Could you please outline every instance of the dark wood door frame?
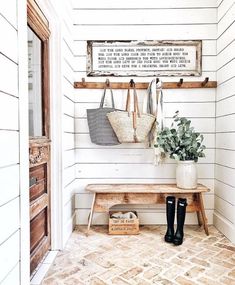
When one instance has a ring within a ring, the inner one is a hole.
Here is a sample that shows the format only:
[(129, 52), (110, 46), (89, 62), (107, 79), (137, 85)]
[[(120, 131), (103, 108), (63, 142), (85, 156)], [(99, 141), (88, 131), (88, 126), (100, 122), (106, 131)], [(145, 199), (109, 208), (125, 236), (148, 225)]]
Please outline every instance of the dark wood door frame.
[(42, 82), (42, 106), (43, 110), (42, 115), (42, 124), (43, 128), (41, 137), (29, 137), (29, 149), (30, 181), (31, 186), (29, 195), (30, 201), (30, 211), (31, 253), (31, 274), (45, 254), (50, 249), (51, 243), (50, 216), (50, 102), (49, 69), (49, 39), (50, 35), (49, 24), (46, 18), (34, 0), (27, 0), (27, 13), (28, 25), (41, 41)]

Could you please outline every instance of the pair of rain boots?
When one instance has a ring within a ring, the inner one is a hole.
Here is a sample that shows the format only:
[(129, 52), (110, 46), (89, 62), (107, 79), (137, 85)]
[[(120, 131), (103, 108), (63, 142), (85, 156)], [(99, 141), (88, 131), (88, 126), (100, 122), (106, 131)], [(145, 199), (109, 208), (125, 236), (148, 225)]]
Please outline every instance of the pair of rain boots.
[(178, 199), (177, 208), (177, 228), (175, 233), (174, 230), (174, 224), (175, 210), (175, 206), (176, 200), (174, 196), (168, 196), (166, 199), (166, 206), (167, 226), (167, 231), (165, 235), (165, 241), (169, 243), (172, 243), (177, 246), (182, 244), (184, 235), (183, 230), (185, 219), (186, 209), (187, 203), (187, 199), (181, 198)]

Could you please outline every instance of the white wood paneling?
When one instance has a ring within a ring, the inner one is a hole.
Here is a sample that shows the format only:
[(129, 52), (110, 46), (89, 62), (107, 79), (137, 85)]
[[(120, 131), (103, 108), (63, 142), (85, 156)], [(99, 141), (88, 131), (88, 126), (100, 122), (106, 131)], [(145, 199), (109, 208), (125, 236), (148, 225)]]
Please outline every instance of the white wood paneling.
[(217, 59), (217, 67), (218, 69), (223, 68), (221, 67), (230, 61), (235, 58), (235, 41), (232, 42), (226, 47), (227, 48), (223, 50), (218, 54)]
[(231, 70), (235, 70), (235, 57), (233, 60), (229, 62), (220, 69), (219, 69), (217, 73), (218, 77), (218, 84), (220, 84), (232, 78), (233, 77), (233, 73), (232, 75)]
[[(13, 26), (7, 22), (7, 21), (4, 17), (0, 15), (0, 34), (3, 35), (7, 35), (7, 37), (3, 38), (5, 39), (0, 41), (0, 52), (10, 58), (14, 61), (17, 62), (18, 53), (17, 48), (17, 32)], [(1, 10), (1, 6), (0, 8)]]
[[(108, 10), (74, 10), (74, 24), (78, 25), (130, 25), (140, 24), (147, 25), (154, 24), (152, 25), (177, 24), (199, 24), (216, 23), (216, 17), (217, 12), (215, 8), (209, 9), (202, 9), (199, 14), (197, 9), (177, 9), (177, 17), (175, 17), (176, 10), (172, 9), (158, 9), (144, 10), (146, 11), (133, 9), (124, 10), (122, 9)], [(120, 24), (120, 16), (122, 20)]]
[(232, 115), (225, 116), (217, 118), (216, 119), (216, 131), (219, 132), (234, 132), (235, 130), (235, 116), (234, 114)]
[[(202, 76), (193, 78), (193, 80), (202, 81), (207, 76), (212, 80), (216, 80), (216, 69), (217, 9), (217, 1), (151, 1), (143, 2), (106, 1), (102, 0), (98, 2), (94, 1), (80, 2), (75, 1), (74, 6), (74, 51), (75, 59), (74, 63), (75, 79), (80, 81), (82, 77), (86, 77), (86, 40), (162, 40), (199, 39), (203, 40), (202, 49)], [(91, 108), (97, 108), (102, 94), (102, 90), (82, 90), (75, 90), (75, 123), (76, 171), (76, 193), (84, 193), (84, 186), (89, 183), (113, 183), (117, 182), (126, 183), (142, 182), (147, 183), (158, 183), (175, 182), (175, 166), (174, 161), (169, 160), (164, 164), (156, 167), (152, 164), (153, 160), (153, 150), (147, 148), (145, 144), (125, 144), (109, 147), (99, 146), (91, 143), (86, 118), (86, 109)], [(215, 89), (183, 90), (164, 90), (164, 108), (166, 119), (166, 125), (170, 124), (175, 111), (179, 110), (181, 116), (192, 118), (192, 125), (196, 130), (204, 133), (205, 143), (207, 147), (207, 158), (200, 160), (198, 166), (200, 181), (209, 186), (212, 190), (210, 198), (213, 202), (215, 141), (215, 105), (216, 95)], [(141, 213), (143, 223), (165, 223), (164, 208), (160, 214), (149, 209), (150, 211)], [(87, 223), (88, 212), (83, 209), (85, 201), (81, 200), (76, 204), (77, 214), (77, 223)], [(126, 97), (126, 90), (114, 90), (116, 108), (124, 109)], [(119, 82), (124, 81), (129, 82), (130, 78), (114, 77), (109, 80)], [(135, 82), (148, 82), (152, 78), (136, 77)], [(106, 216), (98, 214), (98, 223), (106, 223)], [(87, 77), (85, 81), (106, 81), (101, 77), (91, 78)], [(214, 206), (211, 202), (208, 219), (212, 222), (212, 215)], [(178, 81), (180, 78), (166, 77), (162, 81)], [(144, 91), (138, 91), (140, 106), (143, 99)], [(83, 199), (90, 199), (89, 195), (83, 195)], [(194, 218), (190, 219), (195, 222)]]
[[(146, 149), (118, 149), (106, 148), (104, 149), (77, 149), (76, 154), (76, 161), (79, 161), (79, 163), (127, 163), (131, 164), (140, 163), (146, 164), (154, 162), (154, 151), (152, 148)], [(214, 163), (214, 149), (207, 149), (205, 152), (206, 158), (200, 158), (198, 163)], [(171, 159), (168, 159), (164, 162), (175, 164), (175, 160)]]
[(75, 165), (71, 165), (73, 166), (70, 166), (64, 169), (63, 172), (63, 181), (64, 191), (66, 191), (65, 189), (69, 184), (73, 182), (75, 175), (75, 169), (76, 171)]
[(73, 148), (72, 150), (68, 150), (64, 152), (64, 168), (74, 165), (75, 161), (75, 151)]
[(220, 215), (221, 215), (229, 221), (234, 224), (235, 220), (234, 205), (233, 205), (225, 200), (224, 200), (219, 197), (215, 195), (215, 206), (216, 212), (220, 213)]
[(216, 147), (218, 148), (225, 149), (234, 150), (235, 134), (235, 133), (217, 133), (216, 136)]
[[(165, 212), (154, 211), (148, 212), (142, 212), (138, 211), (138, 215), (140, 220), (140, 224), (143, 225), (148, 225), (165, 224), (166, 222), (166, 216)], [(99, 225), (108, 224), (108, 215), (105, 213), (95, 213), (93, 217), (92, 224), (95, 225)], [(76, 216), (76, 223), (79, 224), (85, 225), (87, 224), (88, 216), (90, 211), (82, 208)], [(188, 213), (186, 216), (185, 223), (188, 224), (198, 224), (197, 217), (195, 213)], [(208, 219), (208, 224), (212, 224), (213, 222), (213, 210), (206, 210), (206, 215)]]
[[(0, 235), (0, 283), (5, 285), (14, 284), (20, 284), (19, 270), (20, 252), (20, 230), (20, 218), (20, 200), (19, 196), (20, 192), (19, 180), (19, 100), (18, 95), (19, 91), (18, 80), (18, 53), (19, 49), (18, 34), (18, 0), (10, 0), (8, 1), (1, 1), (0, 6), (0, 32), (1, 36), (0, 47), (0, 134), (0, 186), (1, 190), (0, 205), (0, 226), (1, 230)], [(22, 256), (22, 269), (24, 260)], [(27, 96), (26, 92), (23, 97)], [(22, 225), (24, 221), (21, 222)]]
[(216, 165), (215, 168), (215, 178), (220, 181), (234, 188), (235, 186), (235, 169), (227, 167), (220, 165)]
[(216, 163), (218, 164), (232, 168), (234, 168), (235, 170), (235, 150), (231, 150), (217, 149), (216, 152)]
[[(189, 118), (198, 117), (215, 117), (215, 104), (212, 102), (206, 102), (204, 103), (182, 103), (178, 104), (172, 103), (165, 103), (164, 107), (164, 111), (165, 117), (169, 117), (172, 118), (177, 110), (179, 111), (180, 116), (184, 116)], [(87, 114), (86, 111), (88, 109), (98, 108), (99, 107), (99, 103), (81, 103), (75, 105), (75, 117), (84, 118), (85, 118)], [(116, 108), (120, 109), (124, 109), (124, 104), (120, 103), (122, 102), (118, 102), (117, 101)], [(141, 107), (141, 104), (138, 105)]]
[[(98, 164), (92, 163), (94, 164), (76, 164), (76, 174), (77, 178), (111, 178), (133, 178), (137, 179), (144, 178), (175, 178), (175, 165), (171, 164), (164, 164), (156, 166), (149, 164), (134, 164), (136, 165), (130, 164)], [(198, 174), (198, 178), (214, 178), (214, 164), (197, 164)]]
[(18, 98), (14, 97), (4, 93), (0, 92), (0, 129), (5, 129), (18, 130), (19, 126), (18, 117)]
[(222, 17), (220, 21), (219, 20), (218, 29), (218, 36), (220, 36), (224, 31), (228, 29), (229, 25), (230, 27), (231, 25), (234, 21), (235, 17), (235, 4), (234, 2), (232, 6), (231, 4), (231, 7), (227, 10), (226, 15), (227, 16)]
[[(13, 166), (2, 168), (0, 168), (0, 183), (2, 191), (1, 190), (0, 201), (0, 206), (1, 206), (11, 200), (19, 196), (19, 165), (13, 165)], [(14, 177), (14, 179), (11, 178)]]
[(228, 0), (223, 0), (218, 7), (218, 33), (217, 50), (218, 54), (217, 59), (217, 64), (218, 70), (217, 75), (219, 85), (217, 91), (216, 114), (216, 143), (215, 188), (215, 205), (214, 222), (217, 228), (229, 238), (234, 241), (235, 230), (234, 226), (235, 220), (234, 205), (235, 199), (234, 201), (235, 182), (234, 178), (235, 170), (235, 147), (234, 143), (235, 139), (235, 130), (234, 126), (235, 120), (235, 102), (234, 98), (235, 92), (235, 54), (234, 50), (235, 32), (235, 24), (234, 20), (235, 12), (235, 5), (234, 1)]
[(0, 269), (1, 267), (0, 276), (0, 282), (7, 277), (8, 273), (10, 273), (13, 268), (18, 264), (19, 260), (19, 245), (20, 247), (19, 240), (19, 231), (18, 231), (15, 233), (7, 240), (0, 246)]
[(74, 106), (74, 102), (72, 100), (65, 96), (63, 96), (63, 108), (64, 114), (66, 114), (70, 116), (74, 117), (74, 113), (75, 109)]
[(62, 85), (63, 99), (62, 97), (63, 119), (63, 157), (63, 174), (62, 172), (63, 182), (62, 198), (63, 212), (62, 220), (63, 226), (63, 246), (71, 234), (73, 227), (74, 223), (73, 219), (74, 213), (73, 200), (73, 193), (74, 189), (70, 187), (75, 179), (75, 164), (74, 166), (75, 152), (74, 150), (75, 146), (75, 138), (74, 131), (75, 133), (74, 106), (74, 90), (73, 86), (74, 82), (74, 66), (73, 43), (73, 32), (72, 7), (69, 1), (64, 1), (61, 21), (62, 29), (62, 39), (61, 43), (62, 55), (62, 72), (63, 76)]
[(234, 39), (233, 34), (234, 36), (235, 30), (235, 23), (233, 23), (228, 29), (224, 31), (224, 33), (219, 36), (217, 42), (217, 50), (218, 54), (220, 52), (228, 46)]
[(235, 196), (234, 194), (235, 188), (229, 185), (217, 180), (215, 180), (215, 192), (216, 196), (217, 196), (226, 201), (228, 201), (233, 205), (235, 205)]
[(71, 117), (67, 115), (64, 115), (63, 122), (65, 131), (68, 132), (74, 133), (75, 131), (74, 121), (74, 117)]
[(234, 3), (234, 0), (222, 0), (222, 1), (220, 0), (221, 4), (219, 7), (218, 12), (218, 20), (220, 23), (221, 18), (225, 16), (225, 15), (229, 10)]
[[(224, 100), (217, 102), (216, 110), (217, 114), (217, 117), (226, 116), (228, 116), (230, 114), (234, 114), (235, 112), (235, 107), (234, 109), (235, 103), (235, 96), (232, 96)], [(227, 122), (231, 124), (233, 122), (230, 120)], [(232, 118), (227, 118), (230, 119)]]
[(8, 20), (16, 29), (17, 27), (17, 0), (9, 0), (7, 1), (0, 1), (0, 14), (2, 14), (4, 18)]
[(19, 229), (19, 198), (17, 198), (2, 206), (0, 206), (0, 217), (6, 217), (0, 219), (0, 229), (1, 227), (0, 236), (0, 244), (1, 244), (11, 235)]
[(232, 78), (226, 82), (223, 83), (217, 87), (217, 100), (221, 100), (233, 95), (235, 95), (235, 77)]
[[(18, 92), (18, 83), (17, 68), (17, 64), (16, 64), (1, 54), (0, 55), (0, 79), (1, 77), (0, 84), (0, 91), (1, 91), (17, 96)], [(7, 69), (7, 73), (6, 71)]]
[(13, 271), (10, 271), (6, 278), (1, 282), (1, 285), (9, 285), (13, 284), (16, 285), (20, 285), (20, 267), (18, 262), (17, 265), (11, 270)]
[(63, 149), (66, 150), (74, 149), (75, 145), (74, 147), (74, 133), (70, 133), (64, 132), (63, 136), (64, 138), (64, 142)]
[[(138, 39), (147, 40), (186, 40), (184, 39), (198, 40), (198, 38), (207, 40), (212, 38), (212, 40), (216, 39), (217, 31), (217, 24), (194, 25), (163, 25), (160, 30), (158, 25), (151, 25), (115, 26), (98, 26), (94, 25), (90, 26), (74, 26), (75, 39), (84, 40), (115, 40), (119, 39), (126, 40), (140, 40)], [(124, 29), (126, 32), (122, 33)], [(178, 33), (180, 29), (181, 33)]]
[(0, 156), (1, 158), (0, 163), (0, 167), (10, 165), (19, 163), (19, 149), (18, 151), (19, 145), (19, 133), (14, 131), (10, 131), (0, 130)]
[(114, 0), (111, 2), (108, 0), (102, 0), (98, 2), (94, 0), (84, 1), (86, 2), (82, 1), (73, 0), (73, 7), (77, 9), (116, 9), (114, 8), (128, 9), (132, 8), (139, 9), (148, 8), (150, 9), (155, 8), (159, 9), (166, 8), (170, 8), (174, 9), (181, 8), (203, 8), (212, 7), (216, 8), (217, 4), (215, 0), (177, 0), (175, 3), (171, 0), (166, 0), (162, 2), (157, 1), (153, 0), (149, 0), (144, 3), (144, 5), (142, 1), (128, 1), (128, 2), (124, 0)]
[[(104, 146), (96, 145), (91, 142), (89, 134), (75, 134), (75, 148), (104, 148)], [(138, 143), (134, 144), (130, 143), (125, 143), (114, 146), (111, 147), (114, 148), (120, 148), (118, 149), (125, 148), (147, 148), (147, 147), (146, 143)], [(212, 134), (204, 134), (204, 141), (203, 141), (207, 148), (215, 148), (215, 136), (212, 132)], [(71, 134), (66, 134), (69, 136), (67, 136), (68, 140), (70, 136), (71, 140), (72, 142)], [(71, 149), (71, 145), (70, 147), (68, 144), (67, 149)]]

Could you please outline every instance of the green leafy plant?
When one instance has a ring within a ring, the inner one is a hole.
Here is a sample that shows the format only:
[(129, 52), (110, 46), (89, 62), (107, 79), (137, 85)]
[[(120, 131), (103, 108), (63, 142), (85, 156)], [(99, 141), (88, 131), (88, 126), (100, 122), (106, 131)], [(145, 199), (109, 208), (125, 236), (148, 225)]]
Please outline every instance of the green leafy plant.
[(203, 135), (195, 131), (193, 126), (191, 128), (191, 121), (184, 117), (179, 118), (179, 112), (177, 111), (173, 118), (173, 122), (170, 128), (166, 127), (161, 130), (158, 134), (157, 139), (157, 144), (154, 146), (160, 150), (162, 156), (169, 154), (170, 158), (177, 160), (184, 161), (189, 160), (193, 160), (197, 162), (199, 157), (205, 157), (204, 151), (206, 147), (202, 143), (204, 138)]

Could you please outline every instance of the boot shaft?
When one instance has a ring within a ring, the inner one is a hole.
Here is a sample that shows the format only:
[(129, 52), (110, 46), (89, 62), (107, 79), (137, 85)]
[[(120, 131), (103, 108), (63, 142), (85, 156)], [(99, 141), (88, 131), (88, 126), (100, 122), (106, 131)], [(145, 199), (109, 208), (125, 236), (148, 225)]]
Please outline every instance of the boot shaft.
[(187, 199), (181, 198), (178, 199), (177, 208), (177, 230), (182, 230), (183, 232), (183, 228), (185, 220), (186, 211), (187, 203)]
[(169, 225), (173, 226), (174, 224), (175, 208), (175, 200), (176, 200), (174, 196), (167, 196), (166, 201), (166, 211), (167, 221), (168, 225)]

